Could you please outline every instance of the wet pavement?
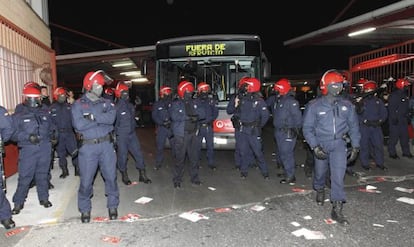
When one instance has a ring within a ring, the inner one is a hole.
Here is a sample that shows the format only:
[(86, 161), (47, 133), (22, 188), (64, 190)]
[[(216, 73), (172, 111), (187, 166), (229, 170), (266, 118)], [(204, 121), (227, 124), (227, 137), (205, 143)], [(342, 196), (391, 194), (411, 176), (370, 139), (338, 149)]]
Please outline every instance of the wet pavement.
[[(389, 159), (386, 151), (386, 165), (390, 168), (387, 172), (374, 168), (368, 172), (362, 170), (357, 162), (354, 168), (358, 176), (345, 176), (347, 199), (343, 212), (351, 224), (346, 226), (329, 222), (331, 206), (328, 200), (322, 207), (315, 204), (315, 194), (312, 188), (311, 179), (305, 177), (303, 169), (301, 165), (305, 159), (302, 145), (297, 145), (296, 154), (298, 167), (296, 171), (297, 183), (292, 186), (279, 183), (278, 170), (271, 156), (273, 146), (271, 128), (264, 128), (264, 149), (270, 170), (270, 180), (264, 180), (257, 168), (250, 168), (247, 179), (241, 179), (238, 171), (234, 169), (233, 151), (216, 151), (216, 172), (207, 168), (205, 154), (202, 158), (200, 171), (201, 187), (190, 184), (188, 171), (186, 171), (181, 189), (174, 189), (172, 181), (170, 150), (166, 150), (166, 161), (161, 170), (154, 171), (154, 127), (137, 128), (147, 165), (147, 175), (154, 182), (147, 184), (138, 182), (138, 172), (130, 160), (128, 169), (131, 180), (137, 183), (128, 186), (124, 185), (119, 175), (120, 200), (118, 220), (109, 221), (102, 178), (98, 175), (95, 181), (92, 202), (92, 222), (82, 225), (77, 207), (77, 191), (79, 179), (73, 175), (73, 168), (70, 169), (70, 176), (64, 179), (59, 179), (60, 169), (56, 164), (52, 172), (52, 182), (56, 187), (50, 191), (50, 200), (54, 206), (50, 208), (45, 208), (39, 205), (35, 187), (31, 189), (24, 208), (19, 215), (12, 216), (18, 226), (10, 231), (0, 227), (0, 240), (3, 246), (207, 246), (414, 246), (414, 204), (410, 204), (410, 199), (414, 201), (414, 159), (402, 158), (398, 160)], [(7, 178), (8, 196), (10, 203), (17, 184), (17, 174)], [(138, 203), (138, 199), (150, 199), (148, 203)]]

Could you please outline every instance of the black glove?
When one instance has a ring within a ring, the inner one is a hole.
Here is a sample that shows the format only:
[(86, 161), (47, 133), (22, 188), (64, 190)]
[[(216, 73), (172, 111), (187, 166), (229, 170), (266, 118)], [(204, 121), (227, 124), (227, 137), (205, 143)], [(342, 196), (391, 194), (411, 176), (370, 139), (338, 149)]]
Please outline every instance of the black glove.
[(4, 154), (4, 150), (5, 152), (4, 147), (4, 142), (2, 141), (0, 141), (0, 153), (3, 154)]
[(162, 125), (166, 128), (170, 128), (171, 124), (171, 121), (169, 120), (165, 120)]
[(58, 143), (58, 139), (54, 137), (53, 138), (52, 136), (51, 141), (52, 146), (54, 146)]
[(316, 146), (313, 150), (314, 154), (317, 159), (323, 160), (327, 159), (328, 155), (322, 148), (322, 147), (318, 145), (319, 146)]
[(198, 120), (198, 116), (196, 115), (191, 115), (190, 118), (191, 122), (197, 122)]
[(34, 134), (30, 134), (29, 139), (30, 143), (35, 144), (39, 144), (40, 142), (39, 138), (38, 136)]
[(83, 117), (88, 120), (95, 121), (94, 115), (91, 113), (85, 113), (84, 112)]
[(358, 148), (352, 148), (351, 152), (347, 160), (347, 164), (351, 163), (356, 160), (356, 159), (358, 156), (358, 154), (360, 149)]

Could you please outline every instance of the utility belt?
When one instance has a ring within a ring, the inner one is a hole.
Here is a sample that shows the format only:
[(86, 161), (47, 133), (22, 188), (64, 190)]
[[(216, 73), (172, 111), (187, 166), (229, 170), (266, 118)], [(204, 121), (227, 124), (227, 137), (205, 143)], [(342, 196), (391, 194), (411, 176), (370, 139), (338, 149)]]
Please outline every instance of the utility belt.
[(82, 139), (81, 142), (83, 144), (97, 144), (102, 143), (108, 141), (113, 142), (112, 137), (112, 135), (110, 134), (108, 134), (104, 136), (99, 138), (91, 139)]
[(252, 121), (254, 122), (241, 122), (241, 126), (246, 127), (258, 127), (258, 125), (257, 121)]
[(201, 123), (200, 126), (203, 127), (210, 127), (211, 125), (211, 123)]

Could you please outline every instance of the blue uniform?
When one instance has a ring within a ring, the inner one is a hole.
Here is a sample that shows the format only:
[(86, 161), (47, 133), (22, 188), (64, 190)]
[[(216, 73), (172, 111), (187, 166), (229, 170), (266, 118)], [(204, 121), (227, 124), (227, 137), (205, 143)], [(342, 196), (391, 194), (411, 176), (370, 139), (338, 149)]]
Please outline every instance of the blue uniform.
[(72, 123), (71, 104), (66, 102), (60, 103), (56, 101), (50, 107), (51, 118), (57, 129), (59, 133), (59, 138), (55, 148), (59, 158), (59, 166), (63, 169), (67, 169), (67, 155), (70, 155), (72, 159), (72, 164), (76, 167), (78, 166), (77, 147), (77, 143), (75, 133), (73, 129)]
[[(10, 139), (14, 132), (14, 129), (12, 123), (12, 119), (5, 108), (1, 106), (0, 107), (0, 123), (1, 145), (2, 145)], [(12, 215), (11, 208), (10, 204), (5, 194), (4, 190), (0, 186), (0, 221), (6, 220), (7, 219), (11, 219)], [(6, 181), (2, 181), (2, 185), (4, 182)], [(0, 176), (0, 180), (2, 179)]]
[[(78, 208), (81, 213), (85, 213), (90, 212), (92, 207), (91, 202), (91, 198), (93, 194), (93, 183), (95, 175), (99, 167), (105, 183), (105, 193), (107, 197), (107, 208), (111, 209), (119, 207), (119, 191), (117, 182), (116, 155), (114, 147), (111, 139), (111, 135), (114, 129), (114, 124), (116, 116), (116, 110), (114, 105), (110, 100), (102, 98), (92, 101), (84, 94), (81, 98), (77, 99), (72, 106), (73, 125), (75, 130), (81, 137), (83, 143), (79, 149), (79, 155), (80, 184), (78, 192)], [(93, 119), (88, 118), (92, 113)]]
[(369, 168), (369, 160), (371, 154), (375, 162), (378, 167), (384, 167), (384, 157), (383, 134), (381, 127), (382, 123), (386, 121), (388, 115), (387, 110), (383, 101), (376, 96), (372, 95), (364, 99), (360, 102), (361, 108), (358, 113), (360, 130), (361, 134), (360, 149), (359, 157), (362, 167)]
[(171, 127), (171, 120), (168, 112), (171, 102), (171, 100), (167, 98), (161, 98), (160, 100), (156, 101), (153, 105), (151, 114), (154, 121), (156, 125), (156, 153), (155, 162), (156, 160), (155, 168), (160, 168), (164, 160), (164, 151), (166, 140), (168, 139), (171, 148), (172, 150), (174, 145), (172, 143), (173, 138)]
[(202, 141), (205, 140), (208, 165), (211, 168), (215, 168), (216, 166), (214, 163), (214, 141), (213, 122), (218, 116), (218, 109), (216, 105), (216, 101), (212, 98), (208, 97), (204, 98), (199, 96), (195, 101), (198, 107), (199, 111), (202, 111), (205, 118), (203, 119), (199, 119), (199, 130), (198, 134), (199, 150), (199, 157), (201, 158)]
[[(274, 140), (275, 144), (274, 147), (274, 151), (272, 155), (274, 155), (273, 160), (277, 162), (276, 163), (278, 167), (282, 165), (282, 161), (280, 157), (280, 152), (274, 135)], [(270, 111), (272, 111), (272, 108), (273, 106), (277, 100), (277, 96), (275, 95), (270, 95), (265, 101)], [(273, 117), (274, 117), (273, 113), (272, 116)]]
[[(235, 149), (234, 153), (235, 167), (236, 169), (240, 169), (241, 165), (241, 159), (242, 161), (241, 155), (242, 149), (241, 151), (240, 130), (240, 120), (239, 122), (240, 116), (240, 107), (236, 107), (235, 102), (237, 95), (232, 95), (230, 98), (229, 102), (226, 109), (227, 114), (232, 115), (232, 119), (238, 123), (233, 123), (235, 139)], [(251, 150), (250, 149), (246, 150), (249, 153), (244, 156), (249, 159), (248, 164), (252, 164), (253, 163), (255, 159), (253, 154)]]
[(320, 191), (325, 188), (326, 176), (328, 169), (330, 169), (331, 183), (331, 192), (330, 201), (346, 202), (346, 196), (344, 190), (344, 177), (347, 166), (347, 157), (346, 142), (343, 137), (348, 134), (351, 140), (352, 147), (359, 148), (361, 136), (359, 130), (358, 117), (355, 110), (355, 107), (352, 102), (342, 97), (334, 97), (333, 100), (327, 96), (323, 96), (312, 100), (307, 104), (304, 112), (302, 129), (304, 137), (312, 149), (319, 145), (327, 153), (328, 158), (324, 160), (315, 158), (315, 173), (313, 183), (314, 190)]
[(293, 94), (294, 93), (290, 92), (285, 95), (281, 95), (274, 103), (271, 109), (273, 117), (274, 137), (277, 142), (277, 144), (281, 161), (284, 167), (286, 178), (293, 178), (295, 175), (295, 158), (294, 151), (298, 134), (302, 125), (302, 114), (300, 108), (299, 102), (295, 99)]
[(115, 132), (117, 137), (117, 145), (118, 169), (122, 172), (127, 170), (127, 166), (128, 154), (130, 153), (135, 161), (135, 167), (138, 169), (145, 169), (145, 165), (140, 143), (136, 132), (135, 109), (134, 105), (127, 100), (118, 98), (115, 106), (116, 110)]
[(199, 174), (198, 141), (197, 137), (198, 125), (197, 123), (199, 118), (201, 119), (205, 116), (200, 116), (196, 105), (193, 99), (184, 100), (182, 99), (176, 99), (172, 101), (171, 106), (168, 111), (172, 121), (171, 126), (174, 137), (173, 144), (176, 157), (176, 163), (173, 169), (173, 182), (175, 186), (181, 184), (184, 171), (186, 156), (190, 163), (190, 172), (191, 182), (196, 184), (200, 183)]
[(410, 123), (409, 114), (409, 99), (406, 90), (402, 89), (397, 89), (390, 94), (388, 101), (388, 111), (389, 121), (388, 119), (389, 127), (389, 135), (388, 150), (389, 156), (397, 156), (396, 146), (399, 141), (403, 156), (411, 156), (409, 144), (408, 129), (408, 123)]
[(270, 114), (267, 106), (263, 98), (257, 93), (250, 93), (240, 99), (240, 118), (241, 124), (240, 131), (240, 135), (241, 165), (240, 169), (242, 177), (246, 177), (248, 173), (249, 161), (253, 158), (245, 156), (250, 154), (249, 150), (251, 150), (255, 156), (262, 174), (266, 178), (269, 176), (268, 171), (268, 167), (264, 158), (264, 152), (263, 154), (261, 133), (262, 129), (268, 121)]
[[(18, 184), (16, 191), (13, 197), (13, 202), (17, 205), (24, 205), (30, 186), (31, 181), (34, 179), (37, 187), (37, 193), (39, 201), (48, 201), (49, 197), (49, 173), (51, 158), (52, 146), (51, 142), (52, 136), (58, 137), (55, 126), (52, 121), (48, 106), (44, 105), (37, 107), (31, 107), (21, 104), (15, 107), (19, 110), (12, 115), (13, 121), (13, 125), (16, 131), (13, 137), (19, 147)], [(39, 143), (32, 143), (29, 138), (36, 135)]]

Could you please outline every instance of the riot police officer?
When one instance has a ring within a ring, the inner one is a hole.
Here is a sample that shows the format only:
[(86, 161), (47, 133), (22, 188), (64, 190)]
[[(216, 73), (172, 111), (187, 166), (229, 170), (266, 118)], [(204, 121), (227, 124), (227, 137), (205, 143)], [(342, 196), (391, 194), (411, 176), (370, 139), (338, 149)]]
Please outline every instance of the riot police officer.
[(285, 184), (287, 183), (291, 185), (295, 184), (296, 180), (295, 173), (295, 164), (294, 151), (297, 138), (299, 134), (302, 123), (302, 115), (299, 103), (295, 98), (289, 80), (284, 77), (275, 83), (274, 90), (278, 97), (276, 101), (271, 108), (272, 114), (273, 116), (274, 136), (277, 143), (280, 158), (284, 167), (285, 176), (279, 183)]
[(216, 105), (216, 101), (211, 95), (211, 90), (210, 85), (205, 82), (200, 82), (197, 86), (197, 97), (195, 100), (199, 110), (205, 112), (202, 114), (206, 117), (203, 119), (199, 119), (199, 130), (198, 134), (199, 150), (199, 157), (201, 157), (202, 143), (204, 138), (205, 141), (208, 166), (211, 170), (216, 170), (216, 166), (214, 162), (214, 143), (213, 136), (214, 138), (213, 126), (213, 122), (218, 116), (218, 109)]
[(67, 101), (67, 92), (63, 87), (59, 87), (54, 90), (53, 95), (54, 101), (50, 107), (51, 117), (52, 121), (56, 126), (59, 133), (59, 138), (58, 142), (55, 147), (59, 160), (59, 165), (62, 171), (60, 178), (66, 178), (69, 174), (67, 163), (67, 155), (70, 155), (75, 171), (75, 176), (79, 176), (78, 158), (78, 154), (77, 143), (72, 123), (71, 105)]
[(42, 107), (40, 86), (35, 82), (23, 88), (24, 103), (15, 107), (19, 110), (12, 115), (13, 121), (16, 131), (13, 137), (19, 147), (18, 184), (14, 195), (13, 196), (14, 207), (12, 211), (13, 214), (19, 214), (23, 207), (29, 191), (31, 181), (34, 179), (37, 187), (37, 192), (40, 205), (48, 208), (53, 205), (49, 200), (49, 172), (51, 159), (52, 145), (57, 143), (58, 135), (56, 128), (53, 123), (47, 106)]
[(342, 213), (343, 205), (346, 201), (346, 197), (344, 189), (344, 177), (347, 166), (347, 158), (346, 141), (343, 136), (349, 135), (352, 147), (352, 151), (348, 161), (349, 163), (357, 158), (360, 146), (360, 140), (361, 136), (359, 130), (358, 117), (352, 102), (340, 96), (343, 86), (344, 76), (336, 70), (329, 70), (321, 77), (320, 89), (322, 95), (310, 101), (306, 106), (303, 118), (303, 123), (302, 128), (304, 137), (314, 152), (315, 160), (313, 187), (317, 191), (316, 199), (317, 205), (323, 205), (325, 198), (324, 190), (328, 168), (330, 172), (331, 189), (330, 198), (332, 205), (331, 215), (332, 219), (342, 224), (349, 223)]
[(384, 158), (383, 135), (381, 125), (386, 121), (388, 113), (384, 103), (381, 99), (378, 98), (375, 92), (377, 89), (377, 84), (373, 81), (368, 81), (364, 83), (363, 88), (364, 93), (369, 95), (358, 102), (356, 107), (359, 119), (359, 123), (361, 135), (359, 159), (363, 169), (366, 170), (370, 170), (369, 162), (370, 154), (378, 167), (384, 171), (388, 169), (384, 165)]
[(396, 146), (399, 141), (401, 148), (403, 157), (412, 158), (413, 156), (410, 151), (409, 143), (408, 130), (408, 124), (410, 123), (409, 114), (409, 105), (408, 88), (411, 84), (408, 80), (404, 78), (399, 78), (395, 83), (396, 89), (390, 94), (388, 102), (389, 130), (389, 134), (388, 149), (389, 157), (395, 159), (399, 159), (396, 150)]
[(199, 176), (199, 171), (198, 142), (197, 136), (198, 128), (198, 120), (205, 118), (205, 116), (199, 115), (198, 108), (193, 99), (194, 87), (193, 83), (184, 80), (180, 82), (177, 88), (178, 98), (172, 101), (171, 106), (168, 111), (172, 121), (171, 126), (174, 137), (173, 143), (176, 159), (176, 163), (173, 169), (173, 180), (174, 188), (181, 188), (182, 179), (184, 171), (186, 158), (188, 158), (190, 165), (190, 171), (191, 183), (195, 185), (202, 185)]
[(164, 150), (167, 139), (169, 142), (172, 153), (173, 153), (173, 148), (174, 146), (172, 142), (173, 138), (171, 127), (171, 120), (169, 115), (168, 110), (171, 104), (172, 98), (172, 91), (171, 87), (167, 86), (162, 86), (159, 93), (160, 99), (153, 104), (151, 115), (156, 125), (156, 148), (155, 165), (154, 169), (157, 170), (161, 168), (164, 160)]
[[(3, 177), (1, 175), (0, 178), (0, 222), (4, 227), (6, 229), (10, 229), (15, 227), (15, 223), (12, 218), (12, 213), (10, 204), (6, 196), (5, 191), (5, 185), (6, 181), (2, 181)], [(4, 149), (4, 143), (8, 141), (13, 136), (14, 130), (12, 123), (12, 119), (5, 108), (2, 106), (0, 106), (0, 159), (3, 159)], [(2, 172), (4, 172), (4, 167), (3, 168)], [(4, 162), (2, 165), (4, 166)]]
[(80, 177), (80, 183), (78, 193), (78, 208), (81, 214), (81, 219), (82, 223), (86, 223), (90, 222), (91, 212), (92, 207), (91, 202), (91, 198), (93, 194), (93, 184), (97, 170), (99, 169), (103, 177), (105, 185), (105, 194), (107, 198), (107, 206), (110, 220), (117, 219), (118, 215), (117, 209), (119, 204), (119, 190), (117, 182), (116, 155), (114, 147), (114, 139), (113, 134), (116, 111), (114, 104), (109, 100), (102, 97), (103, 85), (111, 83), (111, 79), (101, 70), (89, 72), (84, 76), (83, 85), (84, 94), (72, 105), (72, 109), (73, 124), (75, 131), (79, 137), (79, 143), (80, 145), (78, 154)]
[(261, 82), (256, 78), (249, 77), (244, 80), (243, 88), (245, 87), (246, 94), (239, 100), (240, 108), (240, 136), (239, 136), (241, 156), (241, 161), (240, 174), (241, 178), (246, 178), (248, 174), (249, 162), (253, 158), (245, 156), (253, 153), (257, 161), (263, 177), (269, 179), (268, 167), (264, 158), (264, 155), (262, 147), (262, 139), (261, 135), (262, 129), (269, 119), (270, 114), (267, 106), (260, 92)]
[(128, 176), (127, 169), (128, 154), (130, 153), (135, 161), (135, 166), (139, 172), (139, 182), (150, 183), (152, 182), (146, 175), (145, 164), (140, 142), (137, 135), (136, 130), (137, 125), (135, 119), (135, 107), (129, 100), (129, 88), (124, 82), (119, 82), (116, 87), (115, 91), (116, 103), (115, 107), (116, 109), (115, 132), (116, 136), (117, 156), (117, 164), (122, 176), (122, 180), (125, 185), (130, 185), (131, 182)]

